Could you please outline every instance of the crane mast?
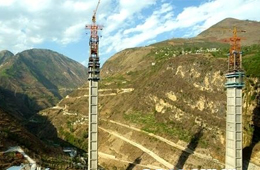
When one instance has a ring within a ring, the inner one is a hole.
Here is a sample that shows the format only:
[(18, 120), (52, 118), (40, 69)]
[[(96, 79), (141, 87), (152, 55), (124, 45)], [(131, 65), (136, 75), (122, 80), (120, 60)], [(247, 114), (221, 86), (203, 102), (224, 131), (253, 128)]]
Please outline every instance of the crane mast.
[(100, 79), (100, 73), (99, 52), (99, 39), (98, 30), (102, 30), (103, 26), (99, 25), (96, 24), (96, 13), (98, 9), (100, 2), (100, 0), (99, 0), (96, 8), (92, 17), (92, 24), (90, 25), (86, 25), (86, 28), (91, 30), (91, 32), (89, 42), (90, 53), (89, 56), (88, 69), (89, 91), (89, 112), (88, 117), (89, 121), (88, 130), (88, 170), (97, 170), (98, 168), (98, 82)]

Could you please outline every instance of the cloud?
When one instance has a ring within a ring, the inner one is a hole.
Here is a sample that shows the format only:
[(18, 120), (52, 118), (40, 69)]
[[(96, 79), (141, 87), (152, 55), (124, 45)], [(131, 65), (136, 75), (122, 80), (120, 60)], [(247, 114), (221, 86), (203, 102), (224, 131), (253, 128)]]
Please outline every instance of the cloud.
[(8, 49), (16, 53), (17, 52), (30, 48), (38, 44), (48, 41), (53, 41), (61, 45), (65, 45), (71, 43), (79, 41), (81, 37), (80, 36), (85, 32), (84, 27), (88, 19), (86, 16), (92, 15), (93, 11), (89, 10), (94, 8), (95, 4), (90, 1), (76, 1), (70, 0), (66, 1), (60, 0), (12, 0), (10, 1), (0, 0), (0, 37), (2, 37), (4, 44), (2, 42), (0, 45), (2, 49)]
[(104, 35), (108, 35), (116, 30), (129, 26), (131, 26), (134, 22), (134, 20), (139, 19), (135, 17), (139, 15), (142, 10), (150, 7), (156, 4), (156, 0), (146, 0), (142, 1), (138, 0), (133, 0), (129, 1), (123, 0), (119, 0), (118, 4), (111, 13), (106, 19), (106, 21), (104, 22), (107, 27), (106, 28), (104, 31)]
[(63, 37), (60, 41), (62, 44), (66, 44), (74, 42), (78, 40), (79, 38), (80, 40), (80, 36), (79, 31), (80, 33), (82, 29), (82, 25), (84, 25), (84, 23), (80, 23), (76, 25), (73, 25), (69, 27), (64, 30), (63, 35), (64, 39)]
[(156, 37), (160, 34), (169, 31), (171, 31), (174, 26), (172, 21), (174, 18), (173, 6), (168, 3), (164, 3), (148, 17), (143, 22), (139, 24), (134, 27), (126, 28), (123, 30), (119, 30), (114, 36), (109, 38), (110, 39), (106, 39), (106, 44), (110, 44), (106, 51), (108, 53), (114, 50), (115, 51), (119, 51), (125, 48), (134, 47), (146, 42), (148, 42)]
[(64, 1), (66, 2), (62, 5), (64, 9), (70, 9), (74, 11), (75, 12), (87, 11), (91, 11), (91, 9), (94, 9), (94, 3), (91, 3), (91, 4), (87, 2), (80, 1), (76, 1), (68, 0), (66, 1)]
[(121, 35), (116, 35), (117, 39), (121, 39), (121, 41), (120, 42), (116, 41), (111, 41), (112, 45), (116, 51), (118, 51), (128, 47), (134, 47), (138, 45), (154, 38), (158, 35), (164, 32), (170, 30), (166, 27), (172, 23), (168, 22), (173, 19), (173, 13), (172, 9), (173, 9), (171, 5), (167, 3), (161, 5), (160, 9), (157, 10), (153, 12), (151, 16), (149, 17), (142, 23), (133, 28), (125, 29), (127, 30), (123, 31)]
[[(171, 36), (179, 36), (190, 37), (194, 36), (207, 27), (209, 27), (227, 17), (232, 17), (242, 19), (260, 20), (260, 10), (255, 9), (260, 5), (260, 0), (211, 0), (204, 3), (186, 7), (180, 10), (179, 9), (177, 2), (169, 0), (101, 0), (97, 16), (98, 23), (104, 25), (104, 30), (100, 32), (102, 36), (100, 44), (102, 55), (106, 59), (111, 55), (123, 49), (142, 45), (146, 45), (158, 41), (158, 37), (162, 36), (172, 38)], [(86, 24), (90, 24), (93, 11), (96, 7), (97, 1), (89, 0), (16, 0), (0, 0), (0, 45), (1, 49), (9, 49), (15, 53), (47, 42), (51, 42), (63, 47), (74, 43), (82, 43), (82, 38), (86, 39), (85, 32), (89, 32), (84, 29)], [(182, 35), (175, 34), (182, 29)], [(181, 12), (177, 13), (177, 9)]]
[(20, 5), (18, 6), (25, 7), (28, 12), (33, 12), (31, 13), (43, 11), (49, 8), (52, 4), (51, 5), (51, 0), (21, 0), (23, 1), (19, 0), (16, 0), (16, 4), (17, 3)]
[(231, 17), (239, 19), (247, 19), (260, 20), (260, 11), (255, 9), (256, 7), (260, 5), (260, 1), (256, 0), (228, 0), (230, 1), (222, 0), (213, 0), (215, 1), (210, 1), (199, 6), (194, 6), (185, 8), (177, 17), (176, 19), (176, 23), (178, 26), (178, 28), (189, 28), (187, 27), (196, 28), (200, 28), (200, 30), (196, 31), (195, 32), (193, 28), (194, 33), (189, 36), (194, 36), (200, 32), (204, 29), (209, 27), (224, 19), (228, 17)]
[(5, 0), (0, 0), (0, 6), (4, 6), (7, 7), (12, 5), (13, 3), (14, 5), (15, 0), (7, 0), (9, 1)]
[[(97, 3), (93, 3), (93, 1), (73, 0), (54, 0), (56, 1), (48, 0), (0, 0), (0, 31), (1, 42), (5, 42), (4, 44), (0, 44), (2, 49), (8, 49), (14, 52), (21, 51), (34, 46), (34, 45), (45, 42), (55, 42), (63, 46), (72, 43), (80, 41), (86, 31), (84, 30), (85, 24), (90, 23), (92, 15)], [(101, 1), (97, 17), (100, 21), (106, 25), (106, 29), (103, 34), (107, 35), (107, 38), (114, 35), (110, 33), (115, 31), (124, 24), (126, 26), (131, 24), (130, 20), (132, 18), (144, 9), (156, 3), (156, 0), (142, 1), (133, 0), (129, 1), (121, 0), (103, 0)]]

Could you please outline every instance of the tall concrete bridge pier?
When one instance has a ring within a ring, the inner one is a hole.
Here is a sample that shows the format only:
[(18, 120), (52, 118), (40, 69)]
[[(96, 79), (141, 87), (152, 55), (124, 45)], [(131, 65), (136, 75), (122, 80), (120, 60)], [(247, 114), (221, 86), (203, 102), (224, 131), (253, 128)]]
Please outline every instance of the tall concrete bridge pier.
[(239, 60), (240, 62), (242, 58), (242, 54), (238, 55), (240, 53), (238, 53), (234, 51), (233, 56), (232, 63), (230, 63), (231, 68), (227, 74), (226, 75), (227, 81), (225, 85), (227, 89), (227, 103), (226, 126), (226, 145), (225, 168), (228, 169), (232, 169), (241, 170), (243, 169), (242, 160), (243, 129), (242, 128), (242, 102), (243, 104), (242, 95), (242, 89), (244, 85), (243, 79), (244, 75), (244, 72), (240, 69), (237, 67), (241, 68), (236, 59), (241, 59)]

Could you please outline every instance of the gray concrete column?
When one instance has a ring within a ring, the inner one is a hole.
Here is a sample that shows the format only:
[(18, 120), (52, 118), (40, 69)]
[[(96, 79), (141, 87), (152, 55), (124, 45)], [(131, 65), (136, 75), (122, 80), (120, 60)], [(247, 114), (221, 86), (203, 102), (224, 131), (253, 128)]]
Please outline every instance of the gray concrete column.
[(227, 79), (226, 88), (227, 86), (227, 104), (226, 125), (226, 146), (225, 167), (227, 169), (231, 169), (242, 170), (242, 142), (243, 144), (242, 137), (242, 87), (244, 86), (243, 79), (244, 73), (242, 72), (234, 72), (226, 75)]

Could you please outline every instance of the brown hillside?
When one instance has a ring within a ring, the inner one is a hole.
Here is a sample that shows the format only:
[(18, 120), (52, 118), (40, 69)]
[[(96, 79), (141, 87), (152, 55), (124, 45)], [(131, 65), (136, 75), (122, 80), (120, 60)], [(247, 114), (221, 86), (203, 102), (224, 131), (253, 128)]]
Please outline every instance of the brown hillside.
[[(128, 169), (134, 161), (140, 163), (134, 167), (140, 169), (148, 168), (153, 169), (168, 169), (174, 166), (185, 169), (200, 168), (219, 169), (224, 168), (225, 138), (226, 90), (224, 86), (227, 67), (227, 59), (225, 55), (228, 50), (228, 45), (210, 40), (210, 38), (193, 38), (191, 39), (175, 39), (157, 43), (147, 47), (126, 49), (113, 56), (103, 65), (99, 90), (99, 112), (100, 116), (99, 125), (99, 163), (108, 169)], [(64, 98), (54, 107), (44, 110), (40, 114), (46, 116), (58, 130), (59, 137), (87, 151), (88, 107), (88, 83)], [(244, 101), (243, 106), (244, 138), (243, 146), (248, 148), (245, 160), (260, 165), (260, 141), (257, 129), (259, 125), (259, 110), (260, 82), (256, 69), (260, 63), (255, 54), (258, 49), (253, 49), (250, 54), (244, 57), (244, 63), (249, 72), (257, 76), (245, 77), (246, 86), (243, 91)], [(209, 52), (212, 48), (219, 51)]]
[(42, 49), (30, 49), (14, 55), (11, 52), (5, 51), (0, 52), (0, 106), (6, 111), (18, 117), (27, 118), (36, 113), (40, 110), (51, 106), (57, 103), (64, 96), (78, 87), (84, 84), (87, 80), (87, 71), (85, 67), (79, 63), (54, 51)]
[(253, 21), (247, 20), (240, 20), (232, 18), (227, 18), (216, 24), (212, 26), (208, 29), (199, 34), (196, 38), (205, 38), (221, 40), (226, 39), (233, 36), (232, 29), (233, 31), (233, 27), (236, 27), (238, 31), (239, 30), (244, 30), (247, 32), (238, 32), (237, 35), (238, 37), (242, 37), (245, 38), (241, 41), (242, 43), (242, 45), (246, 45), (248, 46), (254, 44), (260, 44), (260, 39), (259, 35), (260, 29), (260, 22)]

